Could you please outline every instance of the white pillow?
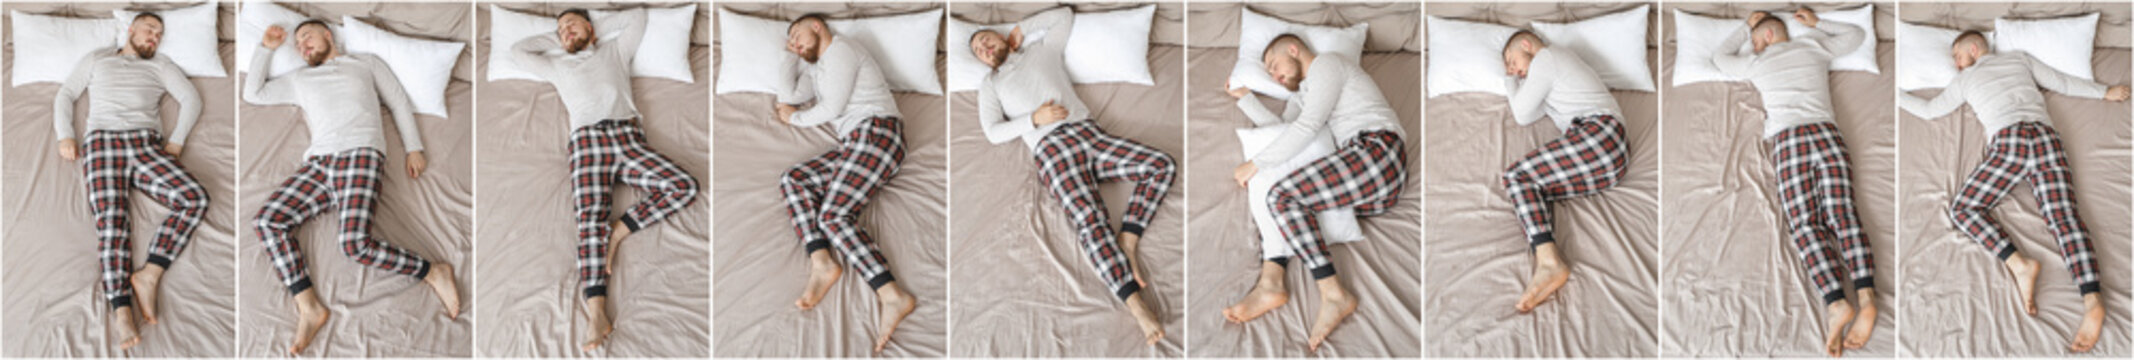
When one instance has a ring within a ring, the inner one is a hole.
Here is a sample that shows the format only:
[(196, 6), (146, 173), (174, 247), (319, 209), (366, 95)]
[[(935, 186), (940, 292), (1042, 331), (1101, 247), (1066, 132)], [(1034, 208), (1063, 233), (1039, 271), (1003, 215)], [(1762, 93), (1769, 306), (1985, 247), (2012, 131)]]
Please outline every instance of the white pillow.
[[(1272, 186), (1298, 169), (1327, 156), (1334, 154), (1336, 149), (1331, 135), (1323, 131), (1314, 135), (1315, 139), (1288, 161), (1278, 166), (1260, 169), (1247, 183), (1248, 206), (1260, 234), (1263, 259), (1293, 256), (1293, 250), (1289, 248), (1281, 231), (1282, 225), (1274, 219), (1267, 198)], [(1348, 208), (1340, 208), (1317, 213), (1321, 236), (1331, 244), (1354, 242), (1362, 240), (1364, 236), (1353, 210)], [(1289, 127), (1289, 123), (1284, 123), (1236, 130), (1245, 158), (1252, 158), (1267, 147)]]
[[(1609, 88), (1640, 91), (1656, 91), (1647, 62), (1647, 38), (1649, 5), (1642, 5), (1634, 9), (1571, 23), (1560, 24), (1537, 22), (1531, 24), (1533, 31), (1552, 47), (1570, 50), (1592, 67), (1596, 74)], [(1498, 61), (1502, 62), (1502, 41), (1491, 54), (1499, 54)]]
[(121, 37), (124, 24), (110, 18), (74, 18), (31, 14), (16, 10), (11, 10), (15, 54), (12, 64), (11, 86), (42, 82), (63, 82), (83, 59), (93, 51), (109, 48), (115, 39)]
[(1716, 81), (1736, 81), (1741, 79), (1725, 75), (1710, 61), (1715, 54), (1728, 53), (1736, 50), (1724, 43), (1730, 35), (1746, 26), (1743, 20), (1707, 17), (1675, 9), (1674, 14), (1675, 38), (1675, 57), (1673, 75), (1671, 85), (1677, 87), (1699, 82)]
[[(281, 26), (288, 34), (287, 38), (293, 39), (295, 26), (308, 19), (306, 15), (289, 10), (279, 5), (265, 2), (244, 3), (238, 16), (237, 37), (235, 44), (239, 71), (246, 72), (250, 71), (254, 51), (260, 47), (262, 37), (266, 29), (272, 26)], [(270, 76), (279, 76), (302, 68), (307, 65), (289, 41), (285, 41), (282, 46), (274, 50), (268, 70)], [(340, 34), (339, 26), (328, 24), (328, 28), (336, 33), (335, 39), (343, 38)], [(338, 44), (345, 49), (346, 44)]]
[(1507, 95), (1506, 84), (1508, 80), (1503, 63), (1503, 46), (1519, 29), (1501, 25), (1448, 19), (1430, 15), (1427, 26), (1429, 47), (1427, 57), (1426, 98), (1461, 92), (1480, 92), (1499, 95)]
[[(863, 48), (869, 51), (880, 67), (892, 89), (912, 91), (934, 95), (942, 95), (941, 79), (936, 70), (936, 56), (939, 49), (938, 37), (942, 28), (943, 9), (935, 9), (909, 14), (851, 19), (831, 19), (826, 22), (835, 34), (833, 41), (854, 41)], [(774, 39), (781, 45), (775, 50), (782, 51), (787, 23), (779, 22)], [(740, 52), (748, 56), (767, 57), (760, 53)], [(734, 54), (736, 49), (726, 48), (727, 54)]]
[(1368, 29), (1368, 23), (1360, 23), (1344, 28), (1296, 24), (1247, 10), (1242, 12), (1238, 44), (1238, 57), (1228, 81), (1229, 86), (1242, 86), (1264, 95), (1285, 100), (1293, 94), (1268, 75), (1262, 57), (1267, 44), (1275, 38), (1284, 34), (1294, 34), (1301, 38), (1315, 53), (1324, 54), (1330, 53), (1343, 55), (1360, 61)]
[(1945, 87), (1953, 80), (1957, 73), (1951, 51), (1951, 44), (1961, 31), (1901, 22), (1897, 26), (1897, 60), (1894, 66), (1903, 70), (1896, 72), (1895, 84), (1902, 92), (1924, 89)]
[(744, 15), (722, 8), (718, 10), (719, 21), (718, 28), (721, 53), (715, 81), (715, 93), (720, 95), (735, 93), (751, 92), (775, 94), (797, 79), (796, 67), (800, 59), (785, 50), (788, 22)]
[(487, 53), (488, 67), (485, 77), (486, 81), (515, 80), (546, 81), (539, 77), (520, 68), (509, 54), (512, 47), (520, 41), (526, 38), (552, 33), (556, 30), (556, 22), (554, 18), (523, 13), (506, 9), (491, 3), (489, 29), (491, 47)]
[(445, 117), (449, 117), (445, 100), (445, 90), (451, 79), (453, 69), (465, 44), (461, 42), (427, 40), (398, 35), (363, 22), (351, 16), (343, 16), (341, 46), (349, 53), (375, 54), (388, 65), (413, 102), (416, 113)]
[[(218, 46), (218, 9), (215, 0), (201, 5), (154, 12), (163, 19), (164, 31), (156, 53), (167, 56), (189, 76), (217, 78), (227, 76)], [(112, 13), (121, 28), (117, 46), (123, 46), (128, 42), (126, 29), (139, 12), (113, 9)]]
[(2029, 20), (1996, 18), (1992, 46), (1999, 53), (2026, 52), (2041, 62), (2061, 72), (2087, 80), (2094, 80), (2091, 62), (2099, 13), (2092, 12), (2085, 15), (2050, 19)]
[[(1880, 74), (1875, 52), (1876, 42), (1874, 16), (1874, 4), (1870, 4), (1853, 9), (1817, 12), (1819, 20), (1853, 25), (1859, 27), (1864, 33), (1862, 44), (1849, 53), (1836, 55), (1832, 62), (1831, 71), (1864, 71), (1875, 74)], [(1791, 17), (1790, 13), (1775, 12), (1788, 27), (1788, 32), (1793, 34), (1804, 33), (1810, 29)]]
[[(647, 8), (645, 32), (632, 61), (632, 76), (659, 78), (691, 83), (694, 79), (688, 55), (689, 38), (694, 26), (695, 3), (686, 6), (671, 8)], [(490, 28), (492, 50), (488, 53), (489, 67), (486, 79), (492, 81), (513, 79), (545, 82), (546, 80), (522, 69), (509, 54), (510, 48), (525, 38), (553, 33), (556, 29), (555, 18), (517, 12), (492, 4)], [(621, 37), (621, 24), (604, 21), (622, 10), (591, 10), (597, 33), (604, 42)]]
[[(1154, 85), (1147, 56), (1155, 5), (1145, 5), (1138, 8), (1103, 12), (1076, 14), (1071, 34), (1060, 34), (1069, 36), (1065, 47), (1066, 69), (1073, 83), (1081, 84), (1121, 82), (1142, 85)], [(969, 53), (968, 46), (949, 49)]]
[[(1015, 27), (1014, 23), (988, 25), (982, 25), (957, 19), (951, 18), (948, 25), (947, 43), (947, 90), (951, 92), (976, 91), (980, 88), (985, 77), (989, 72), (988, 67), (977, 59), (970, 51), (969, 40), (971, 35), (981, 30), (991, 30), (1002, 33), (1007, 33)], [(1070, 48), (1066, 54), (1076, 54)]]

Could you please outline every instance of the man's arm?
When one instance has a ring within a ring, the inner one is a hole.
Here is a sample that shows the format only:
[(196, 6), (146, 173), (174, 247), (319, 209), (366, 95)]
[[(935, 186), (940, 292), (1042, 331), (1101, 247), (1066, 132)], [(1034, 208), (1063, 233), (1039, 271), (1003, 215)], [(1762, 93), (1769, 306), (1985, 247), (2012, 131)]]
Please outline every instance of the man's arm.
[(544, 78), (551, 78), (555, 71), (555, 66), (552, 58), (546, 55), (549, 51), (561, 49), (561, 42), (553, 32), (529, 37), (518, 41), (511, 48), (510, 55), (512, 60), (522, 68)]
[(1296, 115), (1286, 130), (1251, 160), (1259, 168), (1274, 167), (1287, 161), (1308, 145), (1314, 136), (1319, 136), (1332, 114), (1342, 92), (1343, 84), (1352, 71), (1356, 71), (1352, 66), (1337, 60), (1315, 60), (1310, 73), (1299, 87), (1312, 90), (1299, 95), (1306, 97), (1300, 101), (1291, 101), (1287, 106), (1296, 111), (1285, 111)]
[(647, 29), (647, 8), (636, 8), (621, 11), (606, 19), (607, 22), (618, 22), (622, 25), (619, 36), (613, 45), (618, 54), (625, 60), (632, 60), (638, 49)]
[(2016, 56), (2024, 61), (2036, 83), (2043, 88), (2065, 95), (2091, 99), (2101, 99), (2106, 96), (2107, 86), (2061, 72), (2025, 53), (2016, 53), (2009, 56)]
[(1931, 120), (1940, 118), (1956, 110), (1965, 103), (1963, 88), (1959, 78), (1958, 82), (1953, 82), (1943, 89), (1938, 95), (1931, 99), (1923, 99), (1908, 93), (1901, 93), (1899, 107), (1905, 111), (1923, 119)]
[[(793, 113), (789, 122), (795, 126), (813, 126), (830, 122), (837, 118), (844, 110), (855, 88), (858, 75), (861, 70), (862, 63), (859, 59), (861, 54), (832, 53), (827, 47), (816, 63), (820, 70), (815, 80), (801, 83), (815, 83), (814, 94), (815, 104), (806, 109)], [(853, 47), (850, 51), (863, 51)]]
[(1014, 114), (1005, 114), (1000, 102), (994, 83), (990, 76), (981, 83), (979, 103), (980, 108), (978, 118), (990, 143), (999, 144), (1014, 140), (1037, 128), (1032, 117), (1034, 113)]
[(790, 104), (794, 105), (803, 104), (811, 101), (816, 97), (815, 78), (804, 69), (792, 69), (798, 67), (799, 57), (788, 54), (785, 58), (785, 68), (793, 70), (790, 72), (797, 75), (793, 80), (782, 84), (787, 86), (777, 90), (776, 102), (784, 104)]
[(1861, 46), (1865, 46), (1868, 39), (1864, 30), (1857, 25), (1825, 21), (1820, 21), (1811, 30), (1823, 32), (1809, 37), (1819, 46), (1829, 52), (1834, 56), (1838, 56), (1850, 53), (1856, 50)]
[(403, 146), (409, 153), (421, 152), (425, 149), (420, 134), (420, 129), (415, 117), (411, 98), (406, 92), (400, 81), (382, 61), (368, 55), (359, 55), (364, 56), (372, 76), (375, 90), (390, 112), (401, 135)]
[(279, 105), (294, 104), (295, 99), (287, 80), (281, 79), (268, 79), (268, 69), (271, 62), (275, 47), (263, 46), (255, 50), (251, 68), (245, 79), (242, 95), (247, 102), (262, 105)]
[(1732, 77), (1745, 78), (1751, 75), (1751, 69), (1755, 56), (1753, 45), (1749, 43), (1750, 30), (1747, 26), (1735, 29), (1727, 39), (1721, 42), (1721, 49), (1737, 49), (1732, 52), (1715, 53), (1711, 60), (1716, 68), (1722, 73)]
[(1561, 76), (1560, 72), (1563, 65), (1558, 63), (1556, 56), (1562, 55), (1546, 49), (1537, 54), (1528, 68), (1528, 77), (1522, 82), (1516, 82), (1507, 100), (1515, 122), (1522, 126), (1532, 124), (1545, 116), (1545, 102), (1549, 93), (1553, 90), (1554, 81)]
[(171, 129), (167, 142), (174, 145), (182, 146), (199, 118), (202, 111), (203, 102), (195, 88), (181, 68), (168, 58), (159, 56), (155, 60), (158, 70), (159, 79), (166, 92), (176, 101), (179, 107), (177, 122)]
[(53, 100), (53, 126), (56, 140), (71, 140), (77, 138), (73, 124), (75, 103), (94, 77), (95, 61), (109, 49), (105, 50), (97, 50), (85, 55), (74, 68), (74, 70), (60, 87)]
[(1027, 34), (1034, 30), (1044, 34), (1036, 40), (1035, 44), (1019, 44), (1026, 52), (1050, 54), (1057, 56), (1062, 53), (1070, 37), (1073, 25), (1074, 14), (1071, 8), (1062, 6), (1035, 14), (1025, 19), (1018, 24)]

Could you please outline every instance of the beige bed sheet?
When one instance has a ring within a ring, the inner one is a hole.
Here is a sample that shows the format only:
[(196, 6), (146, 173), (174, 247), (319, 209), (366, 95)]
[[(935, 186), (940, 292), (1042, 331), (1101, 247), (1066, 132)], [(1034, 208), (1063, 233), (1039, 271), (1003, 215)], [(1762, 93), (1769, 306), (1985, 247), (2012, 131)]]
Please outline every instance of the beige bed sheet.
[[(417, 279), (357, 264), (339, 252), (335, 231), (339, 220), (329, 210), (300, 228), (295, 235), (304, 251), (318, 295), (333, 315), (303, 354), (310, 356), (471, 357), (471, 335), (477, 312), (472, 289), (473, 168), (472, 49), (462, 53), (446, 91), (449, 118), (418, 115), (429, 165), (421, 179), (409, 179), (405, 171), (405, 152), (389, 114), (381, 117), (387, 134), (386, 159), (371, 233), (380, 240), (409, 250), (433, 262), (454, 265), (463, 312), (457, 319), (447, 318), (435, 293)], [(292, 106), (262, 106), (246, 103), (238, 105), (245, 125), (238, 137), (239, 215), (246, 225), (282, 181), (295, 174), (310, 141), (299, 108)], [(239, 232), (239, 304), (246, 314), (239, 319), (239, 356), (281, 356), (292, 342), (297, 319), (294, 301), (280, 282), (256, 232), (248, 228)], [(471, 43), (473, 20), (467, 4), (431, 3), (281, 3), (294, 11), (335, 23), (343, 15), (351, 15), (397, 34)], [(242, 75), (233, 73), (232, 80), (242, 82)]]
[[(1666, 89), (1664, 132), (1663, 236), (1662, 302), (1666, 308), (1660, 344), (1662, 356), (1823, 356), (1823, 305), (1807, 279), (1804, 267), (1783, 226), (1769, 146), (1762, 138), (1763, 108), (1755, 88), (1744, 82), (1694, 84)], [(1895, 265), (1901, 262), (1894, 233), (1896, 168), (1895, 159), (1894, 43), (1890, 23), (1894, 9), (1886, 3), (1876, 3), (1877, 56), (1882, 75), (1842, 70), (1831, 74), (1836, 123), (1845, 139), (1853, 170), (1854, 200), (1870, 246), (1880, 266), (1876, 270), (1878, 309), (1874, 336), (1865, 348), (1845, 352), (1849, 356), (1894, 356), (1898, 311), (1891, 311), (1900, 273)], [(1710, 16), (1742, 18), (1751, 10), (1784, 10), (1796, 7), (1790, 4), (1727, 5), (1671, 3), (1667, 6)], [(1861, 4), (1811, 4), (1817, 10), (1850, 9)], [(1663, 83), (1672, 79), (1673, 58), (1663, 59)]]
[[(706, 357), (710, 350), (710, 200), (704, 193), (691, 205), (619, 243), (609, 294), (614, 330), (603, 347), (590, 353), (579, 350), (587, 331), (574, 255), (577, 243), (569, 178), (568, 118), (554, 87), (542, 81), (480, 81), (482, 101), (477, 104), (483, 135), (476, 146), (482, 155), (478, 172), (476, 258), (474, 287), (481, 323), (474, 335), (476, 355), (504, 357), (614, 356), (626, 357)], [(633, 81), (633, 92), (649, 145), (703, 183), (710, 179), (710, 144), (708, 43), (698, 42), (692, 45), (694, 83), (640, 77)], [(501, 7), (545, 16), (572, 7), (594, 9), (617, 8), (600, 4), (557, 4), (507, 3)], [(477, 79), (486, 74), (488, 53), (511, 46), (488, 37), (486, 25), (478, 27), (481, 56), (475, 58)], [(642, 199), (643, 192), (618, 184), (614, 204), (618, 210)], [(709, 32), (708, 11), (700, 7), (695, 33)], [(489, 3), (481, 3), (475, 12), (483, 25), (491, 17)], [(669, 7), (677, 4), (650, 4), (654, 7)]]
[[(1992, 214), (2022, 253), (2043, 265), (2036, 288), (2037, 316), (2027, 315), (2004, 267), (1977, 243), (1953, 229), (1944, 209), (1983, 156), (1987, 135), (1969, 107), (1951, 115), (1925, 120), (1905, 112), (1900, 118), (1898, 164), (1904, 171), (1896, 202), (1904, 206), (1897, 219), (1903, 259), (1896, 263), (1903, 275), (1897, 304), (1903, 320), (1899, 351), (1908, 356), (1953, 357), (2021, 356), (2068, 356), (2067, 347), (2085, 310), (2028, 185), (2016, 186)], [(2079, 212), (2089, 229), (2107, 311), (2105, 329), (2098, 345), (2087, 355), (2125, 357), (2134, 352), (2134, 339), (2127, 324), (2134, 321), (2129, 299), (2130, 228), (2130, 185), (2134, 185), (2130, 159), (2134, 159), (2134, 112), (2126, 103), (2069, 97), (2047, 91), (2046, 104), (2074, 169)], [(2130, 9), (2125, 3), (2103, 4), (1957, 4), (1903, 5), (1904, 19), (1934, 26), (1984, 28), (1997, 16), (2033, 17), (2103, 10), (2099, 34), (2117, 30), (2118, 39), (2099, 38), (2099, 52), (2091, 59), (2098, 83), (2128, 85), (2130, 64), (2134, 64), (2125, 40)], [(1939, 90), (1923, 90), (1913, 94), (1930, 97)]]
[[(1374, 45), (1360, 61), (1403, 120), (1406, 153), (1411, 163), (1407, 185), (1396, 206), (1386, 214), (1359, 219), (1367, 240), (1331, 248), (1331, 257), (1349, 291), (1359, 299), (1358, 310), (1332, 334), (1316, 354), (1306, 348), (1310, 325), (1317, 316), (1319, 291), (1307, 272), (1295, 269), (1285, 274), (1291, 302), (1245, 324), (1229, 323), (1220, 313), (1253, 289), (1262, 259), (1258, 230), (1251, 217), (1245, 191), (1232, 180), (1229, 170), (1244, 162), (1234, 130), (1253, 126), (1236, 107), (1237, 100), (1221, 91), (1235, 62), (1238, 19), (1249, 6), (1234, 4), (1191, 4), (1194, 47), (1190, 48), (1188, 84), (1190, 155), (1181, 157), (1190, 170), (1176, 188), (1187, 188), (1188, 221), (1191, 231), (1186, 331), (1192, 357), (1413, 357), (1421, 355), (1422, 176), (1419, 166), (1421, 153), (1420, 55), (1412, 48), (1399, 47), (1418, 37), (1419, 13), (1416, 4), (1253, 4), (1249, 10), (1299, 22), (1339, 25), (1371, 23), (1370, 43)], [(1272, 110), (1283, 106), (1281, 102), (1260, 97)]]
[[(5, 336), (0, 346), (7, 357), (234, 356), (237, 290), (234, 285), (235, 173), (234, 78), (191, 78), (205, 105), (179, 163), (209, 191), (210, 205), (187, 248), (175, 260), (160, 284), (159, 323), (142, 327), (142, 343), (133, 349), (121, 352), (107, 331), (109, 311), (98, 287), (97, 243), (86, 205), (80, 164), (58, 158), (51, 124), (51, 100), (60, 85), (51, 82), (5, 88), (4, 132), (6, 170), (0, 174), (0, 224), (4, 224), (0, 245), (0, 293), (0, 317), (15, 319), (0, 327)], [(130, 218), (135, 266), (143, 266), (154, 232), (167, 210), (135, 191)], [(77, 17), (109, 17), (109, 10), (138, 6), (158, 9), (192, 4), (126, 4), (7, 3), (6, 10)], [(231, 65), (234, 4), (221, 7), (220, 47), (226, 71)], [(178, 108), (173, 100), (162, 105), (165, 123), (174, 122)], [(1, 62), (12, 62), (15, 49), (10, 36)]]
[[(877, 323), (877, 295), (848, 270), (814, 310), (798, 310), (792, 303), (804, 290), (809, 262), (795, 236), (778, 185), (780, 176), (790, 167), (834, 148), (841, 134), (828, 127), (797, 128), (775, 120), (771, 111), (774, 98), (767, 94), (730, 94), (713, 96), (716, 172), (713, 179), (714, 229), (714, 355), (722, 357), (855, 357), (872, 355)], [(906, 154), (899, 174), (879, 190), (861, 214), (859, 224), (870, 232), (899, 285), (919, 299), (919, 306), (898, 327), (882, 357), (940, 357), (948, 353), (947, 212), (947, 152), (945, 103), (940, 96), (900, 92), (894, 94), (901, 117)], [(826, 13), (833, 18), (903, 14), (942, 7), (939, 3), (853, 4), (744, 4), (720, 3), (721, 7), (759, 16), (786, 19), (808, 13)]]
[[(1151, 221), (1139, 250), (1147, 285), (1141, 293), (1165, 326), (1166, 335), (1156, 346), (1148, 346), (1124, 303), (1108, 291), (1096, 275), (1058, 204), (1039, 183), (1032, 155), (1020, 141), (989, 144), (977, 122), (977, 91), (951, 93), (948, 132), (952, 150), (951, 234), (950, 255), (954, 262), (949, 279), (955, 289), (951, 302), (954, 336), (951, 357), (1007, 357), (1175, 357), (1183, 355), (1184, 288), (1183, 183), (1176, 180)], [(1147, 54), (1155, 85), (1102, 84), (1077, 86), (1077, 93), (1090, 108), (1095, 121), (1105, 132), (1146, 144), (1180, 159), (1185, 154), (1181, 96), (1184, 48), (1155, 41)], [(1031, 4), (1009, 6), (959, 3), (951, 11), (970, 21), (990, 23), (1014, 21), (1051, 6)], [(1131, 184), (1107, 183), (1098, 186), (1113, 220), (1123, 212)], [(1157, 25), (1183, 22), (1179, 3), (1158, 3)], [(1177, 37), (1152, 31), (1152, 41)], [(1167, 25), (1155, 29), (1183, 29)]]
[[(1652, 92), (1615, 91), (1630, 157), (1617, 186), (1596, 194), (1552, 203), (1558, 246), (1571, 271), (1570, 280), (1554, 297), (1531, 314), (1518, 314), (1513, 307), (1529, 283), (1534, 262), (1528, 243), (1500, 180), (1504, 169), (1547, 142), (1561, 137), (1561, 130), (1544, 121), (1524, 127), (1513, 122), (1504, 96), (1478, 93), (1450, 94), (1426, 101), (1427, 179), (1427, 288), (1437, 290), (1428, 296), (1429, 352), (1435, 356), (1581, 356), (1626, 357), (1652, 356), (1658, 327), (1657, 282), (1658, 95)], [(1488, 4), (1433, 3), (1425, 11), (1433, 16), (1508, 24), (1575, 21), (1631, 10), (1646, 3), (1576, 4), (1526, 4), (1504, 7)], [(1657, 48), (1647, 53), (1648, 59), (1657, 57)]]

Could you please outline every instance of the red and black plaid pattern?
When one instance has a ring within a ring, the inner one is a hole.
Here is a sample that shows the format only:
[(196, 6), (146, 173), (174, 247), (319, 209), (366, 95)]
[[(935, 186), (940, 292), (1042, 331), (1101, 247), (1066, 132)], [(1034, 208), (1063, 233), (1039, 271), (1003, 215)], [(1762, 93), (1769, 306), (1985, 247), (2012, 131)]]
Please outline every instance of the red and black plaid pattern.
[(1132, 181), (1135, 185), (1120, 226), (1120, 232), (1142, 234), (1170, 187), (1177, 168), (1172, 157), (1152, 147), (1102, 132), (1092, 121), (1071, 122), (1054, 129), (1042, 139), (1034, 156), (1039, 166), (1039, 176), (1064, 208), (1083, 248), (1108, 288), (1122, 300), (1139, 290), (1138, 280), (1133, 275), (1126, 256), (1116, 242), (1116, 235), (1110, 229), (1106, 209), (1095, 185), (1104, 181)]
[(1502, 176), (1502, 181), (1532, 247), (1554, 241), (1550, 202), (1592, 194), (1614, 186), (1627, 163), (1627, 148), (1622, 143), (1623, 126), (1614, 115), (1593, 115), (1574, 119), (1571, 127), (1559, 138), (1546, 143), (1509, 167)]
[(2073, 175), (2056, 131), (2041, 122), (2027, 121), (2004, 128), (1991, 138), (1984, 158), (1951, 202), (1948, 214), (1955, 227), (1975, 240), (2004, 260), (2017, 251), (1987, 212), (2000, 201), (2011, 188), (2022, 182), (2030, 184), (2041, 208), (2042, 215), (2060, 245), (2060, 252), (2074, 280), (2084, 294), (2098, 291), (2097, 269), (2086, 227), (2079, 216), (2071, 183)]
[(1390, 131), (1372, 131), (1360, 134), (1346, 142), (1336, 153), (1317, 160), (1285, 177), (1270, 188), (1269, 205), (1295, 257), (1301, 259), (1316, 279), (1335, 275), (1335, 269), (1328, 258), (1327, 246), (1321, 236), (1316, 213), (1339, 208), (1352, 208), (1358, 216), (1381, 215), (1397, 202), (1407, 178), (1405, 150), (1400, 136)]
[(856, 224), (859, 213), (876, 191), (898, 173), (905, 153), (898, 118), (876, 117), (859, 124), (842, 138), (837, 148), (791, 167), (781, 178), (780, 185), (794, 230), (807, 253), (835, 248), (839, 257), (871, 286), (877, 288), (893, 280), (886, 261), (879, 253), (870, 235)]
[(649, 147), (640, 128), (631, 120), (607, 120), (572, 131), (570, 161), (576, 225), (578, 231), (577, 268), (585, 297), (605, 296), (610, 268), (608, 260), (612, 186), (618, 181), (644, 192), (646, 196), (623, 212), (620, 221), (633, 232), (659, 222), (693, 202), (699, 191), (697, 180), (674, 163)]
[(301, 250), (292, 235), (295, 229), (329, 207), (338, 208), (341, 222), (338, 241), (344, 253), (357, 263), (418, 278), (426, 276), (430, 263), (416, 254), (372, 238), (370, 230), (384, 154), (375, 148), (360, 148), (329, 154), (312, 156), (306, 159), (298, 173), (284, 181), (278, 189), (269, 195), (265, 205), (254, 218), (254, 227), (264, 242), (280, 278), (292, 295), (312, 287)]
[(170, 209), (171, 213), (163, 220), (150, 247), (149, 263), (167, 268), (175, 257), (185, 249), (208, 204), (207, 193), (200, 183), (183, 170), (175, 159), (161, 150), (162, 142), (154, 128), (120, 131), (94, 131), (85, 136), (82, 165), (86, 180), (87, 196), (99, 244), (99, 255), (102, 272), (100, 282), (107, 303), (114, 307), (131, 305), (133, 291), (130, 283), (131, 261), (130, 228), (128, 218), (130, 189), (138, 189), (152, 200)]
[(1771, 160), (1775, 167), (1779, 187), (1778, 192), (1789, 235), (1816, 291), (1826, 303), (1844, 299), (1840, 266), (1857, 288), (1873, 288), (1874, 259), (1854, 207), (1850, 162), (1841, 134), (1834, 124), (1826, 122), (1792, 127), (1772, 137), (1774, 145)]

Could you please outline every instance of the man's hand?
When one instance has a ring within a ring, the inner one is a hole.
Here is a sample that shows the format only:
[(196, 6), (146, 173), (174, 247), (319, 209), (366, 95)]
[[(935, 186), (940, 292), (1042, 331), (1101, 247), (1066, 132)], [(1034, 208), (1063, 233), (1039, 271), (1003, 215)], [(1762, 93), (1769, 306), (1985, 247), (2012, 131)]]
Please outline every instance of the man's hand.
[(1752, 28), (1763, 19), (1769, 16), (1769, 13), (1764, 11), (1755, 11), (1750, 13), (1746, 20), (1748, 26)]
[(427, 167), (426, 157), (423, 151), (416, 151), (407, 153), (407, 171), (408, 175), (411, 179), (420, 177)]
[(1251, 90), (1246, 87), (1240, 87), (1226, 83), (1226, 87), (1232, 87), (1225, 92), (1232, 97), (1241, 99), (1251, 94)]
[(1037, 126), (1043, 126), (1063, 120), (1069, 115), (1069, 111), (1062, 106), (1058, 105), (1053, 101), (1047, 101), (1036, 110), (1032, 115), (1032, 123)]
[(287, 32), (281, 27), (276, 25), (269, 27), (263, 35), (261, 45), (271, 50), (278, 48), (283, 42)]
[(1816, 27), (1819, 23), (1819, 18), (1812, 9), (1805, 6), (1801, 6), (1795, 11), (1793, 15), (1801, 24), (1810, 27)]
[(1018, 25), (1011, 30), (1006, 40), (1011, 52), (1019, 51), (1024, 39), (1024, 33), (1022, 28)]
[(2104, 98), (2107, 100), (2117, 102), (2129, 100), (2131, 94), (2129, 86), (2123, 85), (2109, 87)]
[(77, 139), (61, 139), (58, 144), (58, 152), (60, 157), (69, 161), (76, 161), (79, 157), (79, 149)]
[(791, 123), (791, 116), (799, 110), (797, 107), (782, 103), (774, 103), (774, 110), (776, 118), (781, 122)]
[(171, 142), (165, 142), (163, 151), (168, 155), (174, 158), (181, 155), (183, 147), (183, 143)]
[(1257, 167), (1253, 162), (1248, 161), (1236, 168), (1233, 173), (1234, 179), (1240, 187), (1248, 187), (1248, 181), (1257, 173)]

